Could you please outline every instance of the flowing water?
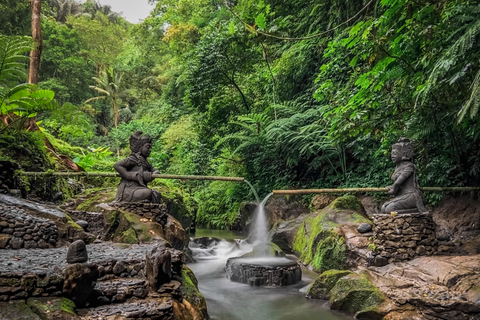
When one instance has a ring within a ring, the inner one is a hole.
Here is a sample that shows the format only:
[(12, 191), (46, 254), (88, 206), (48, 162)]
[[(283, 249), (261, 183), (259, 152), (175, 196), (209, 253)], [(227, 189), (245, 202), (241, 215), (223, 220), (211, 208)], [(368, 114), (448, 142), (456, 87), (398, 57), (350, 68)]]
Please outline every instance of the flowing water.
[(268, 221), (267, 216), (265, 209), (265, 205), (272, 193), (271, 193), (266, 196), (262, 202), (258, 205), (254, 214), (254, 225), (253, 223), (254, 230), (252, 231), (253, 241), (260, 245), (265, 245), (270, 242), (269, 231)]
[[(222, 240), (203, 250), (193, 243), (191, 247), (193, 255), (197, 262), (189, 264), (199, 281), (199, 290), (207, 299), (208, 312), (212, 320), (343, 320), (352, 319), (341, 314), (330, 311), (325, 301), (309, 300), (304, 297), (306, 286), (317, 276), (307, 270), (303, 271), (302, 281), (294, 285), (283, 287), (254, 287), (244, 284), (232, 282), (226, 278), (225, 269), (227, 258), (240, 256), (252, 250), (252, 245), (243, 240)], [(224, 231), (211, 233), (205, 230), (199, 229), (197, 235), (232, 239), (240, 235)]]

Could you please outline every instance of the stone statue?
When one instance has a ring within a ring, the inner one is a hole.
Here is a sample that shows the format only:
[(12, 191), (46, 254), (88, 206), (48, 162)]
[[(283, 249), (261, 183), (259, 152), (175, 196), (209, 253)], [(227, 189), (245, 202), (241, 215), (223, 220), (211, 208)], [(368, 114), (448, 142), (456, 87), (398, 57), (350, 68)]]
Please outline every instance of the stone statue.
[(131, 153), (128, 157), (114, 164), (115, 170), (119, 173), (122, 178), (118, 187), (115, 202), (145, 202), (160, 203), (161, 197), (159, 193), (147, 187), (147, 184), (153, 180), (152, 174), (159, 172), (146, 160), (151, 153), (152, 139), (149, 135), (142, 135), (142, 131), (137, 131), (129, 138)]
[(397, 212), (398, 214), (405, 213), (423, 213), (427, 212), (423, 203), (423, 196), (420, 190), (415, 166), (412, 162), (413, 154), (413, 143), (407, 138), (400, 138), (399, 141), (392, 146), (391, 160), (396, 164), (396, 168), (391, 178), (394, 182), (392, 186), (388, 186), (388, 193), (395, 196), (392, 200), (387, 202), (382, 206), (381, 211), (383, 213)]

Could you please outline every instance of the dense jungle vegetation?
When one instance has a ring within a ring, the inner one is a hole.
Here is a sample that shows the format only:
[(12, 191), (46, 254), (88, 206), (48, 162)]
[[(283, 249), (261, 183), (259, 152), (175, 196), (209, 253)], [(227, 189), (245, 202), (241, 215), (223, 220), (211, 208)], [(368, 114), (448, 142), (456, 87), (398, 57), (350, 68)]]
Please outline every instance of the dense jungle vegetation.
[[(141, 24), (130, 24), (109, 8), (91, 0), (81, 4), (71, 0), (43, 0), (41, 21), (43, 44), (38, 85), (27, 85), (28, 53), (34, 45), (31, 36), (31, 9), (29, 0), (3, 0), (0, 4), (0, 144), (7, 145), (25, 139), (42, 139), (45, 135), (56, 150), (48, 155), (56, 170), (66, 170), (58, 159), (65, 154), (87, 171), (113, 171), (112, 163), (129, 154), (128, 137), (137, 129), (152, 136), (155, 142), (150, 161), (160, 172), (170, 174), (243, 176), (255, 186), (261, 196), (275, 189), (329, 187), (378, 187), (388, 185), (393, 166), (389, 158), (391, 145), (404, 135), (415, 141), (420, 183), (424, 186), (466, 186), (479, 184), (480, 162), (480, 122), (478, 116), (480, 99), (480, 2), (470, 0), (315, 0), (151, 0), (157, 7)], [(155, 181), (181, 190), (192, 211), (198, 208), (197, 223), (214, 227), (230, 227), (234, 222), (240, 202), (254, 199), (247, 185), (227, 182)], [(27, 125), (33, 118), (41, 131), (27, 132)], [(430, 201), (438, 200), (439, 195), (430, 195)]]

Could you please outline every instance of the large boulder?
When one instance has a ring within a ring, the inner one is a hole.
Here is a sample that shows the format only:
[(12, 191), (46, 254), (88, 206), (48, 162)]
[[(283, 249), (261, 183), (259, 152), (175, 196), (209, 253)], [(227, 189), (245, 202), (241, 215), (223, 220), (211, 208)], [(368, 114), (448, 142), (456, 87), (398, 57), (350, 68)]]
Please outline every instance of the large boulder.
[(77, 307), (84, 306), (89, 298), (90, 295), (93, 291), (99, 274), (97, 265), (80, 263), (76, 263), (74, 264), (69, 264), (64, 271), (64, 279), (63, 292), (64, 296), (73, 301)]
[(346, 311), (350, 313), (356, 313), (356, 319), (377, 320), (383, 319), (384, 314), (378, 309), (386, 299), (382, 292), (365, 277), (354, 273), (351, 273), (338, 279), (329, 293), (329, 300), (331, 304), (331, 309)]
[(297, 230), (294, 239), (292, 247), (294, 252), (300, 255), (300, 260), (310, 268), (318, 272), (323, 272), (330, 269), (339, 269), (354, 268), (359, 265), (365, 265), (371, 254), (369, 238), (373, 235), (371, 232), (361, 233), (358, 230), (359, 225), (372, 222), (364, 215), (362, 204), (356, 197), (350, 196), (344, 196), (336, 199), (328, 206), (322, 210), (313, 213), (304, 218), (302, 223), (294, 227)]
[(383, 309), (387, 314), (385, 319), (397, 320), (418, 319), (478, 319), (480, 315), (480, 259), (480, 255), (472, 255), (468, 256), (444, 256), (422, 257), (399, 263), (394, 263), (381, 267), (370, 267), (362, 272), (379, 290), (395, 304)]
[(164, 243), (160, 243), (156, 246), (146, 254), (146, 276), (150, 286), (151, 290), (155, 291), (159, 290), (162, 284), (169, 282), (172, 278), (172, 256), (170, 251)]
[(308, 288), (307, 292), (306, 297), (312, 299), (319, 299), (328, 300), (330, 296), (330, 291), (335, 285), (339, 279), (343, 277), (352, 273), (351, 271), (343, 270), (327, 270), (319, 276), (312, 282)]
[(163, 227), (164, 237), (172, 246), (174, 248), (181, 251), (185, 250), (188, 246), (189, 239), (188, 235), (180, 223), (180, 222), (170, 215), (167, 215), (167, 219), (165, 224)]

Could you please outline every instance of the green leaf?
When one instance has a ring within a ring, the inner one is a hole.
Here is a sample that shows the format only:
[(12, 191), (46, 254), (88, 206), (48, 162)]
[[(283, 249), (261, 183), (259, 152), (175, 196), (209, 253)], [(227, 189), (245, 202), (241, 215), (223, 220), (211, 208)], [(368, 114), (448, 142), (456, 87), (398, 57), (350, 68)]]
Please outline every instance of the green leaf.
[(255, 19), (255, 22), (258, 27), (262, 29), (266, 29), (266, 18), (264, 14), (262, 13), (259, 13)]
[(231, 35), (233, 35), (235, 32), (235, 25), (233, 21), (230, 21), (228, 25), (228, 30)]

